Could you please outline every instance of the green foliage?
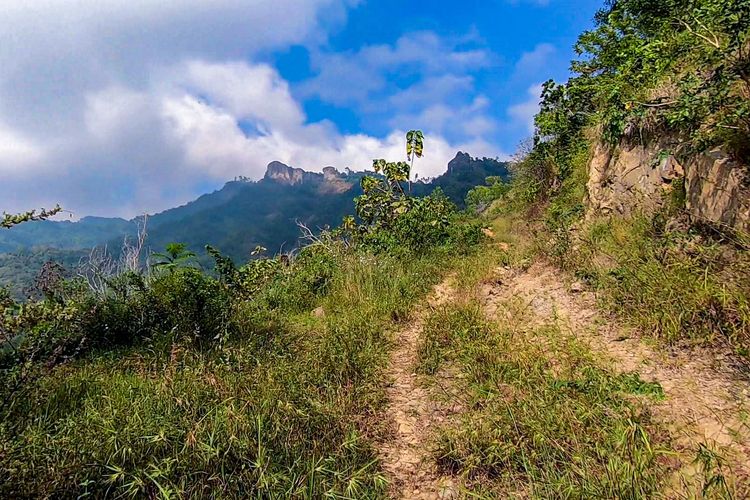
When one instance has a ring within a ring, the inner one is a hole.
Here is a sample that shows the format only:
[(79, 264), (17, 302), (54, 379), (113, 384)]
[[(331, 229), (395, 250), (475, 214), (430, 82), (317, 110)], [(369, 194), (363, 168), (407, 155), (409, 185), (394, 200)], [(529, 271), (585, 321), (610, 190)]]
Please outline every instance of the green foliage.
[(704, 237), (697, 228), (687, 234), (665, 230), (666, 220), (678, 220), (685, 206), (686, 186), (678, 181), (664, 201), (664, 210), (653, 216), (583, 222), (591, 135), (602, 137), (612, 145), (624, 140), (646, 142), (662, 134), (677, 138), (682, 144), (671, 154), (686, 156), (718, 145), (729, 146), (736, 157), (746, 161), (750, 139), (750, 3), (738, 0), (668, 0), (663, 2), (620, 0), (611, 2), (597, 15), (595, 28), (581, 35), (575, 48), (579, 57), (573, 64), (574, 75), (566, 84), (545, 83), (534, 141), (515, 163), (512, 189), (504, 197), (506, 205), (542, 223), (537, 229), (537, 248), (558, 265), (596, 286), (607, 305), (655, 336), (668, 340), (727, 340), (741, 352), (748, 352), (748, 314), (746, 245), (728, 233)]
[(410, 161), (413, 157), (421, 158), (423, 154), (424, 144), (424, 136), (422, 130), (413, 130), (406, 133), (406, 149), (407, 157)]
[(188, 250), (185, 243), (168, 243), (165, 252), (159, 253), (153, 253), (151, 257), (157, 259), (151, 263), (154, 269), (164, 269), (173, 274), (178, 268), (190, 266), (195, 264), (196, 254)]
[[(592, 120), (570, 120), (571, 116), (587, 116), (603, 124), (604, 136), (615, 143), (626, 130), (665, 125), (690, 138), (695, 149), (702, 149), (721, 143), (739, 145), (747, 142), (750, 132), (750, 74), (747, 69), (750, 64), (750, 7), (744, 0), (670, 0), (658, 2), (639, 0), (615, 1), (598, 13), (596, 28), (583, 34), (576, 45), (576, 51), (581, 57), (572, 64), (577, 76), (562, 88), (556, 87), (545, 95), (545, 100), (553, 107), (544, 106), (538, 122), (543, 133), (558, 135), (560, 122), (567, 117), (570, 122), (569, 129), (574, 129)], [(567, 116), (559, 116), (563, 110)]]
[(196, 269), (188, 268), (178, 268), (168, 274), (158, 275), (151, 281), (149, 293), (158, 315), (159, 324), (158, 331), (169, 332), (179, 338), (193, 339), (206, 346), (213, 341), (223, 342), (232, 332), (229, 316), (231, 311), (229, 295), (217, 281)]
[(43, 208), (39, 211), (34, 210), (19, 214), (10, 214), (3, 212), (3, 216), (0, 220), (0, 228), (4, 228), (8, 229), (12, 227), (25, 222), (34, 221), (45, 220), (57, 214), (63, 210), (58, 204), (53, 209), (47, 210)]
[(465, 208), (466, 198), (468, 192), (486, 181), (487, 177), (497, 177), (508, 183), (510, 179), (510, 173), (508, 169), (508, 163), (491, 158), (472, 158), (469, 154), (459, 153), (449, 164), (449, 168), (447, 172), (429, 181), (429, 183), (417, 182), (411, 184), (411, 193), (416, 196), (423, 196), (429, 194), (438, 187), (445, 193), (458, 208)]
[[(379, 159), (373, 161), (373, 168), (380, 177), (366, 176), (362, 178), (361, 185), (363, 194), (355, 199), (356, 212), (362, 224), (357, 225), (355, 219), (350, 217), (345, 218), (339, 231), (343, 237), (377, 252), (406, 253), (423, 253), (442, 246), (461, 246), (464, 250), (468, 245), (463, 242), (478, 242), (481, 232), (478, 224), (468, 224), (462, 228), (455, 206), (438, 187), (429, 196), (417, 197), (409, 195), (402, 184), (409, 179), (411, 166), (404, 162), (389, 162)], [(422, 134), (418, 131), (411, 131), (407, 136), (409, 155), (422, 156)], [(459, 235), (465, 239), (459, 241)]]
[(748, 159), (750, 139), (750, 15), (750, 6), (743, 0), (670, 0), (659, 2), (640, 0), (619, 0), (611, 2), (597, 14), (595, 28), (581, 35), (575, 47), (579, 58), (572, 63), (574, 75), (565, 85), (549, 81), (543, 85), (540, 113), (535, 117), (536, 131), (533, 146), (516, 165), (514, 197), (526, 205), (554, 197), (563, 183), (578, 167), (580, 155), (589, 148), (584, 131), (593, 126), (607, 142), (615, 144), (624, 138), (645, 141), (662, 132), (681, 138), (682, 144), (678, 154), (689, 154), (718, 145), (729, 145), (740, 159)]
[(486, 185), (481, 186), (477, 186), (470, 190), (467, 194), (465, 203), (468, 209), (477, 212), (481, 212), (490, 206), (492, 202), (501, 198), (508, 192), (510, 186), (504, 182), (502, 178), (498, 176), (492, 176), (486, 178)]

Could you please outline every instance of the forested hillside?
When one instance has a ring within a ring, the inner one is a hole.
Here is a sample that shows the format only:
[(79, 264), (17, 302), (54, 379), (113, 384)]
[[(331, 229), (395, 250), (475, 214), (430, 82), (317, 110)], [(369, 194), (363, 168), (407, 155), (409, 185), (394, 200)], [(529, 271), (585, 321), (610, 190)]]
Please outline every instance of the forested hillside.
[[(147, 217), (145, 246), (157, 252), (172, 242), (181, 242), (199, 256), (199, 262), (210, 269), (212, 260), (205, 252), (205, 245), (216, 247), (237, 262), (244, 262), (258, 245), (267, 248), (271, 254), (295, 249), (300, 245), (302, 232), (297, 223), (302, 223), (315, 232), (323, 228), (336, 226), (344, 215), (354, 214), (353, 198), (361, 194), (360, 181), (365, 172), (340, 173), (331, 168), (326, 169), (327, 174), (305, 172), (277, 162), (271, 164), (265, 177), (259, 181), (237, 180), (229, 182), (220, 190), (202, 196), (187, 204)], [(55, 260), (72, 272), (94, 247), (105, 247), (117, 259), (125, 238), (134, 240), (142, 223), (142, 218), (127, 220), (112, 218), (86, 217), (77, 222), (34, 221), (0, 233), (0, 286), (8, 286), (17, 298), (24, 297), (33, 286), (34, 278), (46, 261)], [(460, 153), (449, 164), (446, 172), (431, 181), (413, 183), (413, 194), (427, 195), (439, 186), (457, 206), (463, 206), (466, 194), (474, 186), (492, 175), (507, 179), (509, 174), (505, 163), (490, 159), (475, 159), (464, 153)]]

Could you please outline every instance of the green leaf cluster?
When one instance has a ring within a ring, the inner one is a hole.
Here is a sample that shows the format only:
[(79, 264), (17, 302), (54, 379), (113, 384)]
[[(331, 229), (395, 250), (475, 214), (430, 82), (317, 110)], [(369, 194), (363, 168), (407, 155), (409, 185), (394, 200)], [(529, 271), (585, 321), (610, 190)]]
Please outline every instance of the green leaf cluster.
[(48, 210), (43, 208), (38, 211), (34, 210), (18, 214), (10, 214), (3, 212), (2, 217), (0, 220), (0, 228), (4, 228), (8, 229), (22, 223), (32, 221), (45, 220), (57, 214), (63, 210), (58, 204), (52, 209)]
[(582, 34), (575, 47), (578, 58), (571, 63), (575, 76), (565, 85), (546, 83), (542, 97), (542, 109), (536, 121), (540, 137), (558, 138), (573, 134), (586, 124), (601, 124), (604, 137), (615, 144), (625, 135), (645, 134), (666, 127), (680, 135), (689, 148), (701, 150), (720, 144), (731, 144), (739, 155), (747, 154), (746, 145), (750, 132), (750, 4), (743, 0), (616, 0), (597, 13), (595, 28)]
[[(383, 159), (375, 159), (372, 166), (376, 176), (366, 176), (361, 179), (361, 187), (363, 194), (355, 199), (356, 213), (360, 223), (353, 216), (345, 217), (336, 234), (349, 242), (362, 245), (372, 250), (394, 253), (422, 253), (437, 247), (448, 245), (463, 247), (462, 239), (454, 237), (456, 233), (466, 230), (472, 234), (464, 234), (463, 241), (479, 241), (480, 227), (458, 221), (456, 207), (438, 186), (429, 196), (419, 197), (410, 195), (403, 185), (410, 179), (411, 167), (407, 162), (388, 162)], [(407, 135), (407, 156), (412, 160), (423, 155), (423, 135), (421, 131), (410, 131)]]

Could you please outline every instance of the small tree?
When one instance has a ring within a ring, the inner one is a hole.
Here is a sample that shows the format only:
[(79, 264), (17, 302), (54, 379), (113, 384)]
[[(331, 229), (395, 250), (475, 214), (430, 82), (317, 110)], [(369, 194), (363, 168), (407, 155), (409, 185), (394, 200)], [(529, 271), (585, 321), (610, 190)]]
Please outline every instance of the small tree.
[[(410, 171), (413, 170), (415, 156), (416, 157), (422, 158), (424, 147), (424, 136), (422, 130), (414, 130), (407, 132), (406, 141), (407, 158), (410, 162)], [(409, 192), (411, 192), (411, 181), (409, 178)]]
[(152, 264), (155, 269), (166, 269), (173, 274), (175, 270), (181, 267), (191, 267), (195, 262), (196, 254), (188, 250), (186, 244), (182, 243), (171, 243), (166, 246), (165, 252), (161, 253), (155, 253), (151, 256), (159, 259)]
[[(410, 179), (411, 165), (406, 162), (388, 162), (383, 159), (373, 160), (373, 168), (379, 176), (366, 176), (361, 179), (363, 194), (355, 199), (356, 212), (362, 224), (358, 225), (355, 218), (350, 216), (345, 218), (339, 230), (346, 235), (375, 249), (384, 249), (390, 251), (401, 249), (417, 252), (445, 243), (449, 237), (448, 230), (455, 207), (440, 190), (424, 198), (413, 197), (408, 194), (402, 185)], [(407, 135), (407, 159), (413, 164), (415, 158), (423, 155), (423, 135), (421, 131), (410, 131)]]

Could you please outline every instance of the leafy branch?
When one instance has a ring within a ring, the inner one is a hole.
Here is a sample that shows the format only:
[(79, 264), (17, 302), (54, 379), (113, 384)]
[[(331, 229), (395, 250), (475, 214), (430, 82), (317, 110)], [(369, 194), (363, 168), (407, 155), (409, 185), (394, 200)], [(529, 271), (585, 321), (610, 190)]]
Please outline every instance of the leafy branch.
[(14, 226), (25, 222), (45, 220), (61, 212), (62, 208), (57, 204), (53, 209), (48, 210), (43, 208), (40, 211), (34, 210), (18, 214), (10, 214), (3, 212), (3, 217), (0, 223), (0, 227), (8, 229)]

